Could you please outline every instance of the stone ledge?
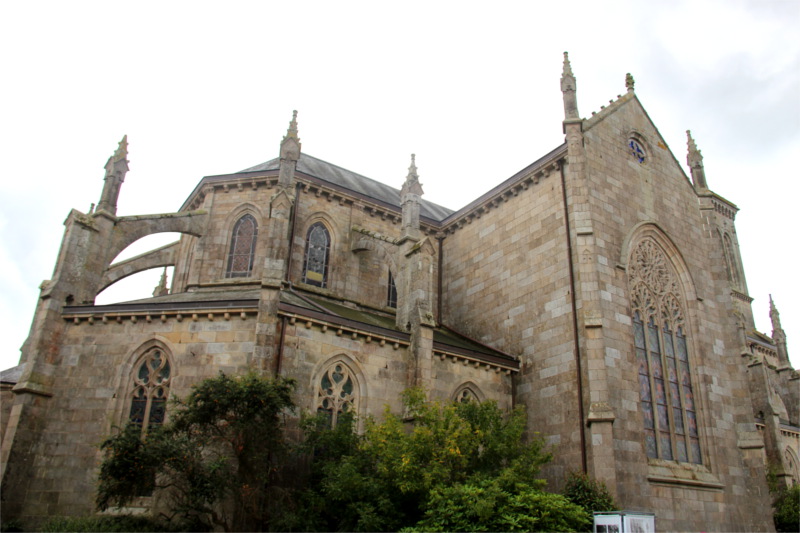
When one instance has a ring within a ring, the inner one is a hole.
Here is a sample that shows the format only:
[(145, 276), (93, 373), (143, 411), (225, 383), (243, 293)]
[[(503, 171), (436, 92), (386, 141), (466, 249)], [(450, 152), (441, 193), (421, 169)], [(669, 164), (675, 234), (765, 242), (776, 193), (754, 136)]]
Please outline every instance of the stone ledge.
[(689, 488), (694, 488), (710, 490), (723, 490), (724, 486), (720, 483), (719, 479), (702, 465), (694, 465), (686, 463), (675, 463), (666, 461), (654, 460), (650, 460), (648, 467), (648, 474), (647, 478), (649, 482), (654, 483), (668, 485), (677, 485)]

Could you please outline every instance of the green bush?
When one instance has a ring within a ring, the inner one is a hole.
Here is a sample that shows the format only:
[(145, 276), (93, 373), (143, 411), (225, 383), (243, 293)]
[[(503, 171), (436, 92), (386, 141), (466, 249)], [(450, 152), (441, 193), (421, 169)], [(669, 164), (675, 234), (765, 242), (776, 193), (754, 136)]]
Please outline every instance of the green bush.
[(781, 491), (773, 504), (774, 512), (774, 522), (776, 530), (780, 532), (796, 532), (800, 530), (800, 485), (795, 484), (789, 488)]
[(241, 376), (230, 377), (223, 374), (194, 385), (186, 398), (174, 400), (169, 422), (158, 428), (151, 428), (144, 434), (139, 426), (131, 424), (101, 444), (101, 448), (105, 453), (98, 479), (97, 508), (123, 507), (137, 497), (161, 489), (159, 496), (174, 515), (169, 518), (196, 523), (203, 528), (251, 531), (269, 529), (274, 516), (282, 512), (282, 490), (278, 477), (287, 449), (283, 433), (285, 413), (294, 407), (291, 397), (295, 385), (293, 379), (269, 379), (253, 373)]
[(561, 495), (544, 492), (538, 489), (520, 485), (505, 491), (499, 478), (478, 484), (461, 484), (450, 487), (440, 487), (432, 489), (424, 518), (413, 527), (404, 529), (405, 532), (488, 531), (581, 531), (591, 527), (591, 517), (585, 510), (569, 501)]
[(3, 520), (0, 517), (0, 532), (5, 533), (13, 533), (20, 532), (24, 531), (22, 524), (19, 520), (13, 519), (7, 520)]
[(49, 519), (38, 531), (47, 532), (154, 532), (183, 531), (187, 529), (169, 529), (166, 524), (150, 516), (142, 515), (119, 515), (113, 516), (71, 517), (56, 517)]
[(571, 472), (568, 476), (563, 494), (569, 501), (584, 508), (588, 513), (597, 512), (613, 511), (617, 510), (613, 497), (603, 482), (592, 479), (586, 474), (578, 472)]
[[(487, 518), (470, 527), (486, 530), (547, 530), (576, 528), (565, 518), (562, 523), (551, 517), (569, 515), (584, 516), (583, 511), (560, 496), (542, 493), (545, 482), (538, 478), (539, 470), (551, 457), (541, 438), (524, 439), (526, 413), (518, 409), (506, 414), (494, 402), (462, 403), (428, 401), (421, 389), (410, 389), (403, 394), (405, 418), (386, 410), (382, 422), (367, 419), (363, 435), (354, 434), (353, 419), (344, 419), (332, 430), (324, 418), (309, 418), (302, 423), (309, 454), (313, 457), (311, 478), (293, 513), (280, 525), (284, 530), (355, 531), (395, 531), (404, 528), (465, 530), (471, 522), (468, 518), (444, 522), (437, 522), (441, 509), (460, 509), (471, 517), (475, 493), (495, 502), (504, 509), (502, 516)], [(579, 517), (573, 524), (584, 524)]]

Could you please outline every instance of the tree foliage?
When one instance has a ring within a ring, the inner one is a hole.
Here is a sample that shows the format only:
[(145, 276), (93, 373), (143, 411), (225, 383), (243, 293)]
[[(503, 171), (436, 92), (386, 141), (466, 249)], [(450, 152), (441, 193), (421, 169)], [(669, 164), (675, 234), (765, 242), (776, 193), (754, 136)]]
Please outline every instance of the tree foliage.
[(571, 472), (567, 478), (563, 493), (568, 500), (582, 507), (590, 513), (597, 512), (616, 511), (617, 509), (614, 499), (603, 481), (594, 480), (586, 474), (579, 472)]
[(275, 508), (280, 502), (280, 489), (277, 477), (286, 451), (283, 433), (283, 413), (294, 406), (291, 397), (295, 382), (287, 379), (268, 380), (252, 373), (234, 379), (223, 374), (194, 386), (187, 398), (173, 402), (177, 408), (171, 411), (169, 422), (162, 427), (149, 430), (143, 437), (141, 427), (130, 424), (102, 444), (105, 455), (100, 471), (97, 503), (101, 511), (113, 505), (120, 507), (155, 489), (169, 500), (169, 506), (175, 516), (228, 530), (260, 530), (268, 525)]
[(783, 532), (797, 532), (800, 528), (800, 485), (795, 484), (790, 487), (779, 490), (773, 504), (774, 512), (773, 518), (776, 531)]
[(525, 415), (521, 409), (505, 415), (494, 402), (475, 403), (428, 402), (421, 390), (411, 389), (404, 394), (405, 418), (385, 410), (383, 421), (367, 421), (363, 436), (354, 435), (351, 418), (331, 430), (325, 428), (324, 419), (312, 418), (304, 422), (308, 448), (314, 459), (309, 487), (301, 497), (303, 514), (296, 523), (283, 523), (284, 529), (336, 531), (391, 531), (406, 528), (425, 530), (566, 530), (584, 528), (588, 519), (585, 512), (561, 496), (543, 492), (544, 482), (537, 478), (539, 469), (551, 458), (540, 438), (525, 439)]
[(404, 394), (404, 417), (385, 410), (383, 420), (356, 421), (351, 414), (342, 414), (334, 428), (325, 414), (301, 418), (304, 441), (294, 446), (286, 444), (282, 416), (291, 406), (292, 380), (267, 380), (252, 374), (235, 379), (224, 375), (197, 384), (185, 399), (177, 401), (167, 424), (142, 434), (141, 427), (128, 426), (102, 444), (106, 457), (101, 467), (98, 495), (98, 507), (123, 506), (152, 489), (178, 521), (197, 524), (198, 529), (311, 531), (484, 530), (528, 531), (579, 530), (589, 525), (587, 512), (560, 495), (546, 493), (538, 471), (551, 457), (540, 437), (525, 438), (525, 413), (519, 409), (504, 414), (494, 402), (462, 403), (426, 401), (424, 391), (413, 389)]

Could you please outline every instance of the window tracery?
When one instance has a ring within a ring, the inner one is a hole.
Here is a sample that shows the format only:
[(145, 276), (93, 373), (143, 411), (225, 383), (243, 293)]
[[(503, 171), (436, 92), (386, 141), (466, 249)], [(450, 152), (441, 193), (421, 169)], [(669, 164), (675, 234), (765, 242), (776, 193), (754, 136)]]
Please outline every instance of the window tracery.
[(164, 422), (171, 378), (171, 369), (169, 361), (162, 349), (156, 347), (147, 351), (141, 359), (133, 374), (133, 385), (130, 397), (131, 401), (129, 416), (130, 421), (142, 427), (143, 431), (150, 427), (159, 426)]
[(324, 288), (327, 286), (328, 264), (330, 248), (330, 235), (327, 229), (321, 222), (317, 222), (310, 227), (307, 234), (305, 255), (303, 277), (303, 282), (312, 285)]
[(468, 387), (464, 387), (461, 391), (457, 393), (455, 401), (461, 403), (466, 403), (470, 402), (481, 403), (477, 395), (473, 390)]
[(254, 261), (257, 236), (257, 222), (253, 216), (249, 214), (245, 214), (236, 223), (232, 232), (231, 245), (228, 257), (228, 265), (226, 273), (226, 277), (230, 278), (241, 277), (249, 277), (252, 273)]
[(337, 361), (326, 369), (318, 380), (316, 408), (317, 412), (327, 414), (331, 427), (335, 426), (340, 416), (347, 413), (357, 414), (359, 397), (356, 376), (343, 361)]
[(645, 448), (648, 457), (702, 464), (702, 459), (698, 429), (696, 404), (693, 390), (686, 333), (687, 327), (682, 295), (675, 271), (662, 249), (652, 239), (644, 239), (632, 251), (628, 271), (628, 277), (633, 315), (634, 343), (638, 368), (641, 408), (644, 422)]

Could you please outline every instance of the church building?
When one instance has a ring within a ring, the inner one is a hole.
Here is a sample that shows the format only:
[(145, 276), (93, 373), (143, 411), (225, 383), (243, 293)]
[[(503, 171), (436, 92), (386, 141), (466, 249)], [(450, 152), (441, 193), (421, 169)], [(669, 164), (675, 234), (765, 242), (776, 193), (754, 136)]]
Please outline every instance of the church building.
[[(302, 410), (327, 412), (334, 424), (342, 413), (380, 417), (385, 405), (400, 413), (400, 392), (411, 386), (423, 387), (431, 398), (498, 403), (502, 409), (525, 406), (529, 430), (544, 436), (555, 458), (543, 471), (553, 492), (561, 489), (568, 471), (583, 471), (606, 484), (623, 510), (654, 513), (658, 530), (772, 530), (766, 474), (770, 468), (782, 484), (800, 483), (800, 378), (790, 364), (777, 308), (770, 297), (771, 335), (756, 331), (735, 227), (736, 205), (710, 190), (699, 148), (687, 131), (687, 174), (648, 116), (627, 74), (626, 92), (589, 118), (579, 117), (575, 79), (566, 53), (561, 80), (565, 142), (510, 177), (498, 176), (494, 188), (455, 211), (425, 200), (414, 156), (399, 190), (302, 152), (295, 112), (276, 158), (238, 172), (203, 177), (176, 213), (118, 217), (116, 205), (128, 167), (126, 137), (106, 164), (105, 182), (96, 210), (70, 212), (52, 279), (44, 281), (19, 366), (2, 372), (2, 516), (36, 524), (50, 516), (93, 513), (101, 441), (130, 419), (151, 427), (169, 417), (169, 397), (186, 395), (192, 385), (223, 372), (234, 376), (249, 371), (297, 379), (295, 401)], [(96, 306), (95, 297), (108, 286), (139, 271), (175, 267), (170, 285), (163, 276), (151, 299)], [(158, 232), (180, 232), (181, 240), (126, 260), (111, 263), (131, 242)]]

